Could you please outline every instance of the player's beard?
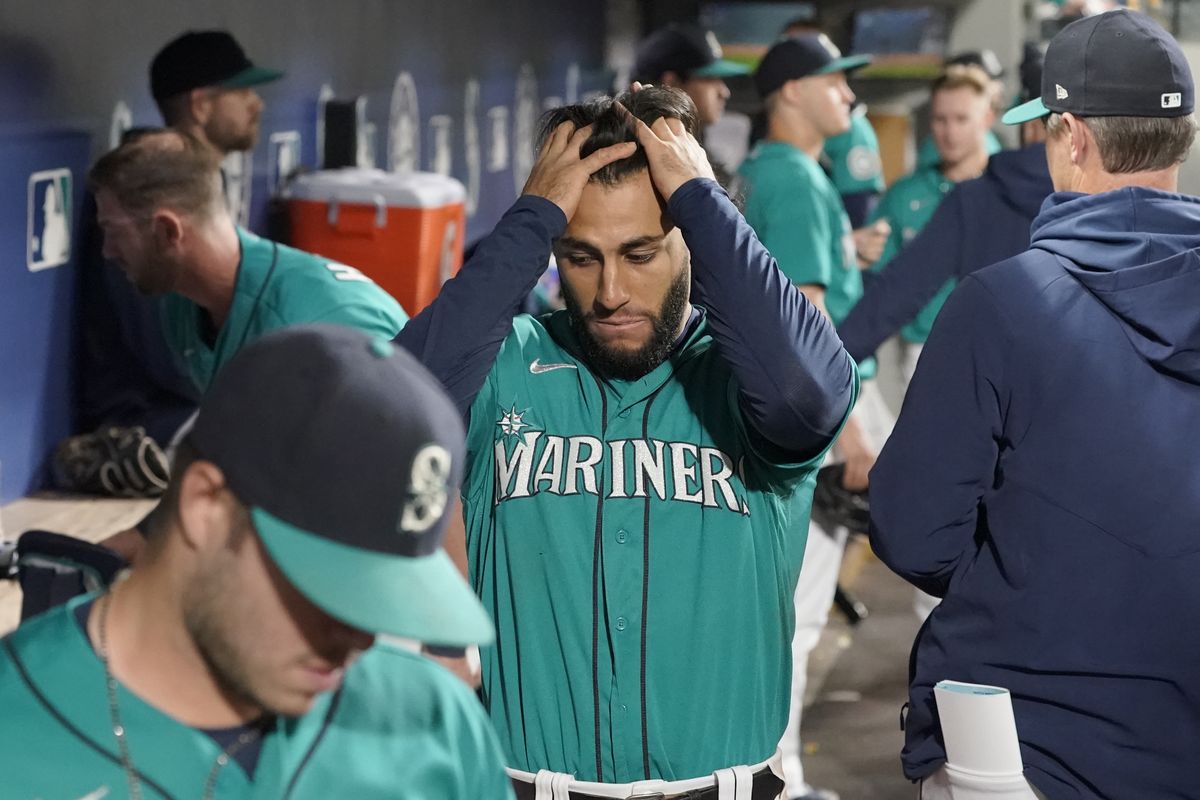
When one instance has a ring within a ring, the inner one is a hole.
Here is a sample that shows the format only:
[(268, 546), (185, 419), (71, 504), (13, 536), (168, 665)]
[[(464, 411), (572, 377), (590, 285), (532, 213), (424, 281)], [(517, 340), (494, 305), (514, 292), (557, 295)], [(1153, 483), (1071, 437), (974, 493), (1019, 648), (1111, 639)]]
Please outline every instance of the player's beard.
[(164, 258), (148, 257), (143, 261), (140, 269), (130, 274), (130, 280), (141, 294), (151, 297), (161, 296), (174, 290), (179, 280), (181, 265)]
[(592, 311), (584, 311), (566, 281), (562, 282), (562, 295), (574, 330), (589, 363), (603, 375), (621, 380), (637, 380), (664, 362), (673, 350), (689, 297), (690, 275), (688, 270), (682, 269), (672, 282), (657, 313), (650, 318), (651, 332), (649, 339), (641, 347), (632, 350), (610, 347), (593, 336), (587, 323), (597, 315)]
[(233, 124), (218, 120), (213, 122), (206, 128), (205, 135), (208, 140), (223, 156), (233, 152), (252, 150), (257, 143), (259, 128), (259, 121), (255, 119), (249, 123), (239, 128)]

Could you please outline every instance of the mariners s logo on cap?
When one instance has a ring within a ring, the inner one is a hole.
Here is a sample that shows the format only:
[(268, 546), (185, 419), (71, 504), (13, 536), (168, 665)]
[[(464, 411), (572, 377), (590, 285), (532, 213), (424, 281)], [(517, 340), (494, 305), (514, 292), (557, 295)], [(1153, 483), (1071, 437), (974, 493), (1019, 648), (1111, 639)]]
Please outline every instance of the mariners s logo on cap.
[(221, 469), (230, 489), (249, 509), (255, 531), (276, 567), (298, 591), (327, 614), (361, 630), (456, 646), (489, 643), (494, 636), (490, 618), (441, 545), (452, 494), (462, 472), (464, 439), (461, 416), (435, 377), (405, 350), (347, 327), (314, 324), (293, 326), (267, 334), (241, 350), (219, 373), (204, 399), (191, 436), (198, 452)]
[(398, 528), (401, 533), (421, 534), (441, 518), (448, 502), (448, 483), (451, 473), (451, 456), (448, 450), (438, 444), (428, 444), (415, 455), (410, 472), (410, 481)]

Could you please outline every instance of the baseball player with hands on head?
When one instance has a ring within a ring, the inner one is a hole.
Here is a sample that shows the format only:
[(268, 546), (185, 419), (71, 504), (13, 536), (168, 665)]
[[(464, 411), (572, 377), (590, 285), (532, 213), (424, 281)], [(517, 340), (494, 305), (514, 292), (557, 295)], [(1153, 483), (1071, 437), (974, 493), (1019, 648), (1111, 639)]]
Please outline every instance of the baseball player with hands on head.
[[(651, 88), (548, 112), (539, 156), (523, 194), (435, 301), (396, 337), (441, 377), (469, 421), (464, 501), (470, 579), (497, 623), (497, 644), (483, 652), (481, 695), (499, 734), (519, 798), (632, 797), (648, 792), (725, 800), (775, 798), (784, 787), (773, 755), (786, 721), (790, 678), (791, 600), (803, 553), (815, 471), (848, 414), (857, 392), (857, 372), (823, 314), (792, 287), (716, 182), (696, 139), (694, 105), (677, 89)], [(539, 318), (513, 313), (554, 250), (568, 308)]]

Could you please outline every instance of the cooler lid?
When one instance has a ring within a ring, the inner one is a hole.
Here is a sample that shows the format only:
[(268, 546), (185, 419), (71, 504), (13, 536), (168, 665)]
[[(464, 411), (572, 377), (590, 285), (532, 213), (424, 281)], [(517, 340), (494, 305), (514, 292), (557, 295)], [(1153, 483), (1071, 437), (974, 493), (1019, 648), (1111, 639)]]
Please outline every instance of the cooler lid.
[(416, 172), (401, 174), (374, 168), (349, 167), (340, 169), (322, 170), (299, 175), (289, 183), (285, 195), (290, 198), (311, 201), (374, 205), (380, 198), (390, 207), (419, 208), (438, 208), (465, 202), (466, 190), (462, 183), (455, 179), (438, 173)]

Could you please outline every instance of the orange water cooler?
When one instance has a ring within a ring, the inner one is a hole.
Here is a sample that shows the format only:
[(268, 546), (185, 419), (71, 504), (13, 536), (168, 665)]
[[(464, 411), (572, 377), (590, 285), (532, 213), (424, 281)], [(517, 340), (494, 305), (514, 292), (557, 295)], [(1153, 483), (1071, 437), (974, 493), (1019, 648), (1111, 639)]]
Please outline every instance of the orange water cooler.
[(396, 174), (376, 169), (348, 168), (315, 172), (297, 176), (287, 188), (290, 241), (295, 246), (359, 269), (398, 300), (411, 317), (418, 313), (435, 298), (443, 282), (456, 273), (462, 264), (465, 227), (465, 188), (458, 180), (435, 173)]

